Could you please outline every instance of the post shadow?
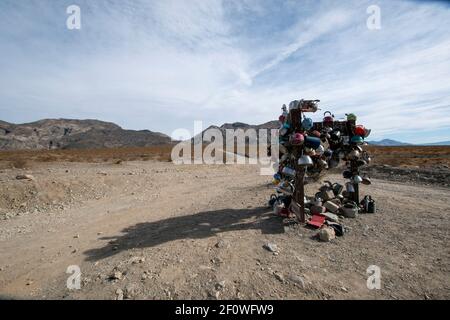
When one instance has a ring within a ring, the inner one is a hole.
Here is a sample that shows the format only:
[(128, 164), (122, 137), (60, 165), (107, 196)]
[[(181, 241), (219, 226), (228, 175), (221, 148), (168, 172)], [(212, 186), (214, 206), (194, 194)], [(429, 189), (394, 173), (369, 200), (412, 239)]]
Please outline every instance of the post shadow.
[(103, 237), (102, 240), (111, 240), (104, 247), (91, 249), (84, 252), (87, 261), (95, 261), (100, 260), (130, 249), (139, 248), (150, 248), (171, 241), (183, 239), (201, 239), (232, 231), (260, 229), (263, 234), (277, 234), (284, 233), (284, 228), (281, 218), (273, 215), (271, 209), (266, 207), (258, 207), (260, 208), (242, 209), (230, 209), (202, 212), (190, 215), (173, 217), (157, 221), (141, 223), (128, 227), (122, 230), (123, 234), (111, 237)]

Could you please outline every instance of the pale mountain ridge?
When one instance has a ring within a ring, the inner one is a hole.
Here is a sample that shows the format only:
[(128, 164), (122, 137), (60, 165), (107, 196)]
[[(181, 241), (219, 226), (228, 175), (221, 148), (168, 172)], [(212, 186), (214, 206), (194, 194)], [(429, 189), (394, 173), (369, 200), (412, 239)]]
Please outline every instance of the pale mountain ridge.
[[(33, 149), (50, 149), (101, 148), (128, 147), (142, 147), (163, 144), (173, 143), (170, 137), (165, 134), (148, 130), (127, 130), (114, 123), (92, 119), (81, 120), (75, 119), (44, 119), (38, 121), (20, 124), (16, 124), (10, 123), (0, 120), (0, 150)], [(224, 138), (227, 129), (243, 129), (244, 131), (248, 129), (279, 129), (279, 122), (275, 120), (257, 125), (253, 125), (241, 122), (225, 123), (220, 126), (212, 125), (202, 132), (202, 136), (205, 131), (212, 128), (220, 130)], [(406, 143), (390, 139), (384, 139), (380, 141), (368, 141), (370, 145), (387, 146), (413, 146), (413, 144)], [(450, 145), (450, 141), (445, 141), (418, 145), (428, 145), (433, 146), (446, 145)], [(270, 130), (267, 134), (270, 142)]]
[[(277, 120), (271, 121), (258, 125), (252, 125), (245, 123), (239, 122), (229, 123), (225, 123), (220, 126), (212, 125), (190, 140), (193, 141), (203, 136), (205, 132), (211, 129), (217, 129), (221, 132), (225, 143), (226, 135), (226, 130), (229, 129), (236, 130), (241, 129), (245, 131), (249, 129), (255, 129), (258, 135), (258, 130), (263, 129), (268, 129), (268, 143), (270, 143), (270, 138), (271, 136), (270, 129), (278, 129), (280, 126), (279, 122)], [(256, 137), (259, 138), (259, 136)]]

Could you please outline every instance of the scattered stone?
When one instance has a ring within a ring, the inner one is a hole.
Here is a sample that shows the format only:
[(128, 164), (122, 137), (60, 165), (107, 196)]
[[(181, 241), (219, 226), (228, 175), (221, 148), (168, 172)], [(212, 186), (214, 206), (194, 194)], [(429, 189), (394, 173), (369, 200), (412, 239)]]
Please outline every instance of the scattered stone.
[(214, 300), (214, 299), (218, 300), (220, 296), (221, 292), (222, 291), (218, 291), (214, 289), (210, 289), (206, 290), (206, 293), (208, 300)]
[(199, 266), (199, 270), (205, 271), (206, 270), (213, 270), (213, 268), (209, 266), (201, 265)]
[(220, 257), (216, 257), (212, 259), (211, 258), (211, 263), (216, 264), (214, 265), (219, 265), (223, 263), (223, 261)]
[(273, 253), (278, 253), (279, 251), (279, 249), (277, 245), (273, 243), (268, 243), (264, 245), (263, 248)]
[(26, 174), (22, 174), (24, 175), (17, 175), (16, 178), (18, 180), (35, 180), (35, 179), (32, 175)]
[(145, 262), (145, 257), (132, 257), (130, 260), (130, 261), (132, 264), (136, 264)]
[(79, 234), (77, 234), (73, 237), (76, 239), (80, 238), (79, 237)]
[(304, 289), (305, 288), (305, 284), (304, 280), (301, 276), (295, 275), (289, 275), (287, 280), (299, 286)]
[(224, 241), (226, 240), (220, 239), (215, 245), (216, 248), (224, 248), (229, 246), (228, 242)]
[(136, 296), (138, 289), (136, 285), (134, 284), (130, 284), (126, 286), (125, 291), (125, 298), (130, 299)]
[(324, 242), (328, 242), (334, 239), (335, 239), (336, 235), (335, 236), (335, 231), (333, 228), (325, 227), (321, 229), (320, 230), (318, 233), (319, 240)]
[(124, 296), (123, 290), (119, 288), (119, 289), (116, 290), (116, 296), (117, 294), (116, 300), (123, 300)]
[(276, 272), (274, 274), (275, 278), (281, 282), (284, 282), (285, 280), (284, 276), (280, 273)]
[(123, 276), (122, 272), (118, 271), (115, 271), (109, 278), (112, 280), (120, 280), (124, 277)]
[(345, 292), (348, 292), (348, 289), (345, 287), (341, 287), (341, 290)]
[(222, 281), (218, 282), (215, 286), (216, 290), (223, 290), (225, 287), (225, 281)]
[(89, 278), (83, 278), (83, 281), (82, 279), (83, 286), (87, 286), (90, 282), (91, 284), (91, 279)]

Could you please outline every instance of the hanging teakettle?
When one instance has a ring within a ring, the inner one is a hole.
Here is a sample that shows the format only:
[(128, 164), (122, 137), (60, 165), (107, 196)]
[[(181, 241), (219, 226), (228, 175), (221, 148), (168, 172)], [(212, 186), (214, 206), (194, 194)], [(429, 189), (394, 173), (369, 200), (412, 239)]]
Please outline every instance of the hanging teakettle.
[(351, 138), (351, 142), (355, 144), (360, 144), (364, 143), (364, 139), (360, 136), (356, 135)]
[(295, 100), (293, 102), (292, 100), (289, 104), (289, 111), (296, 109), (300, 106), (301, 102), (302, 101)]
[(359, 158), (360, 154), (361, 153), (357, 150), (352, 150), (347, 154), (346, 158), (349, 160), (355, 160)]
[(293, 177), (295, 176), (296, 172), (295, 170), (289, 167), (285, 167), (282, 169), (282, 173), (288, 176)]
[(367, 151), (363, 151), (362, 154), (362, 159), (366, 161), (368, 163), (372, 162), (371, 161), (371, 158)]
[(321, 138), (321, 133), (319, 131), (315, 130), (311, 132), (310, 135), (311, 136), (318, 137), (316, 138)]
[(321, 142), (320, 138), (309, 136), (308, 135), (305, 139), (305, 146), (306, 146), (315, 150), (316, 149), (321, 145)]
[(305, 100), (301, 99), (299, 103), (299, 106), (302, 112), (316, 112), (318, 109), (318, 102), (320, 102), (320, 100)]
[(301, 166), (312, 166), (313, 164), (313, 162), (310, 156), (306, 155), (304, 155), (300, 157), (298, 161), (298, 165)]
[(355, 114), (351, 113), (350, 114), (346, 114), (347, 120), (348, 121), (355, 121), (357, 120), (357, 116)]
[(336, 143), (340, 141), (341, 139), (341, 134), (340, 130), (336, 130), (338, 129), (331, 131), (330, 134), (330, 140)]
[(356, 163), (357, 166), (359, 167), (367, 165), (367, 162), (366, 161), (362, 159), (358, 159)]
[(287, 134), (290, 128), (290, 125), (288, 123), (284, 123), (281, 127), (279, 131), (280, 136), (283, 136)]
[(362, 176), (356, 175), (352, 177), (352, 180), (354, 184), (358, 184), (362, 182), (364, 180), (360, 177)]
[(334, 115), (329, 111), (327, 111), (324, 113), (323, 124), (325, 127), (332, 127), (334, 122)]
[(365, 175), (362, 179), (362, 182), (361, 183), (365, 185), (371, 185), (371, 183), (372, 183), (370, 178), (366, 176)]
[(324, 147), (322, 145), (318, 145), (320, 146), (316, 149), (316, 154), (319, 155), (323, 155), (325, 151)]
[(362, 125), (357, 125), (354, 129), (354, 134), (358, 136), (363, 136), (361, 137), (365, 136), (366, 132), (366, 130), (364, 126)]
[(304, 135), (300, 133), (295, 133), (291, 136), (291, 140), (290, 141), (292, 145), (302, 145), (304, 142)]
[(350, 179), (352, 176), (352, 172), (348, 170), (344, 170), (346, 171), (343, 171), (343, 177), (346, 179)]
[(355, 191), (355, 189), (353, 183), (349, 182), (347, 182), (345, 186), (346, 186), (346, 191), (349, 193), (354, 193)]
[(310, 118), (304, 118), (302, 122), (302, 128), (307, 131), (313, 128), (313, 120)]

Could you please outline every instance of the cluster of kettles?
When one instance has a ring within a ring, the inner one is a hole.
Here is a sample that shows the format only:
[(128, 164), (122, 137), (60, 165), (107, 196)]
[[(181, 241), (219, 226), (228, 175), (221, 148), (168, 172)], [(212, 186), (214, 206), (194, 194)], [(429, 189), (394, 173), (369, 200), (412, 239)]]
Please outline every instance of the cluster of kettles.
[[(324, 170), (337, 167), (342, 159), (346, 164), (347, 168), (343, 173), (344, 178), (348, 179), (346, 186), (347, 195), (353, 192), (356, 183), (370, 184), (370, 178), (359, 176), (359, 168), (368, 164), (371, 160), (369, 155), (362, 147), (364, 139), (368, 137), (371, 131), (362, 125), (356, 125), (356, 116), (352, 114), (346, 114), (346, 121), (336, 121), (333, 115), (328, 111), (324, 113), (324, 117), (321, 123), (314, 123), (312, 119), (305, 116), (305, 112), (317, 112), (319, 100), (294, 100), (289, 105), (289, 110), (284, 104), (279, 119), (280, 124), (279, 135), (279, 147), (280, 153), (279, 170), (274, 176), (274, 182), (277, 192), (289, 198), (293, 196), (296, 176), (296, 168), (306, 168), (305, 183), (311, 178), (318, 175)], [(297, 119), (300, 126), (293, 127), (292, 110), (301, 110), (302, 119)], [(293, 152), (294, 149), (302, 152)]]

